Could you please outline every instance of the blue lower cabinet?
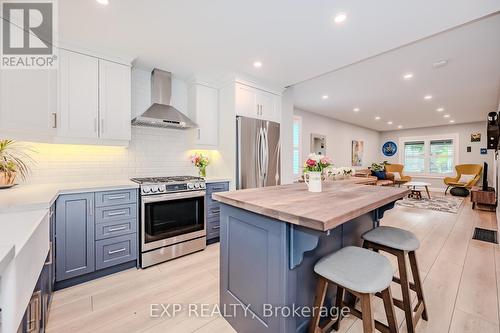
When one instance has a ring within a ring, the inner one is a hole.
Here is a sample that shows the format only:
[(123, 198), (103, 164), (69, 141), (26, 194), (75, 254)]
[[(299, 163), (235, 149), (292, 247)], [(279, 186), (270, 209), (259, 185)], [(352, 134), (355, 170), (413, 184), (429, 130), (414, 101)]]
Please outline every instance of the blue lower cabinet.
[(223, 192), (229, 190), (229, 182), (219, 182), (215, 183), (206, 183), (206, 219), (207, 223), (206, 227), (207, 237), (207, 241), (211, 243), (219, 239), (220, 231), (219, 232), (220, 224), (220, 204), (212, 199), (212, 194), (218, 192)]
[(55, 244), (56, 258), (56, 275), (57, 289), (76, 284), (114, 272), (124, 263), (132, 263), (137, 261), (138, 242), (137, 229), (138, 220), (137, 215), (137, 190), (123, 190), (60, 195), (56, 202), (56, 240)]
[(97, 241), (95, 245), (96, 247), (96, 268), (101, 269), (113, 266), (133, 260), (137, 260), (137, 245), (136, 234), (124, 235), (126, 236), (115, 237)]

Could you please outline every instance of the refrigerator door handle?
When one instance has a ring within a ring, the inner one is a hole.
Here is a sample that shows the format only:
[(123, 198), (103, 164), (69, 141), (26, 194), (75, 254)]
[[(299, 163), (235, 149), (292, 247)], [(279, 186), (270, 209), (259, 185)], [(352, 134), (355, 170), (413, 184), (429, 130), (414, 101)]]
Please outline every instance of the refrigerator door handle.
[(257, 166), (256, 170), (257, 178), (257, 186), (260, 187), (262, 182), (262, 130), (260, 127), (258, 130), (256, 144), (256, 158)]
[(264, 187), (267, 183), (268, 174), (269, 166), (269, 147), (268, 134), (268, 130), (267, 128), (263, 128), (263, 143), (264, 145), (263, 150), (264, 154), (263, 155), (264, 159), (263, 174), (263, 179)]

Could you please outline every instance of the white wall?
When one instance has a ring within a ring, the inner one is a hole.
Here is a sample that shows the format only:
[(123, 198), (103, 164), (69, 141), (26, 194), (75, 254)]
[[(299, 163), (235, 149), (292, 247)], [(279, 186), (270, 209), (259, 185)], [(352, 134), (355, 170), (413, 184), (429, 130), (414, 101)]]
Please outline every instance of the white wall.
[[(459, 137), (459, 149), (458, 164), (483, 164), (483, 162), (487, 162), (491, 168), (489, 172), (489, 182), (492, 182), (493, 176), (493, 165), (494, 155), (492, 151), (488, 151), (487, 155), (480, 155), (480, 148), (486, 148), (486, 118), (484, 122), (461, 124), (433, 127), (385, 132), (381, 132), (381, 137), (380, 146), (387, 141), (394, 141), (398, 146), (398, 153), (392, 157), (385, 157), (379, 148), (379, 159), (388, 161), (394, 163), (399, 163), (400, 153), (402, 147), (399, 147), (399, 138), (404, 137), (423, 136), (443, 134), (450, 134), (457, 133)], [(422, 177), (413, 177), (417, 180), (426, 181), (432, 184), (432, 188), (444, 188), (443, 177), (428, 178)], [(481, 133), (481, 142), (471, 142), (470, 138), (471, 134), (477, 132)], [(467, 151), (467, 146), (471, 146), (472, 150), (469, 154)]]
[(285, 90), (282, 96), (282, 104), (280, 135), (281, 133), (281, 148), (282, 146), (281, 155), (281, 184), (289, 184), (294, 182), (293, 175), (293, 120), (294, 108), (293, 87)]
[(351, 166), (352, 150), (352, 140), (364, 141), (364, 150), (363, 167), (368, 167), (374, 162), (380, 162), (381, 158), (379, 153), (380, 149), (380, 133), (376, 131), (353, 125), (334, 119), (312, 113), (298, 109), (294, 109), (294, 115), (302, 117), (302, 160), (305, 160), (310, 152), (310, 139), (311, 133), (318, 134), (326, 136), (326, 155), (332, 159), (335, 166)]

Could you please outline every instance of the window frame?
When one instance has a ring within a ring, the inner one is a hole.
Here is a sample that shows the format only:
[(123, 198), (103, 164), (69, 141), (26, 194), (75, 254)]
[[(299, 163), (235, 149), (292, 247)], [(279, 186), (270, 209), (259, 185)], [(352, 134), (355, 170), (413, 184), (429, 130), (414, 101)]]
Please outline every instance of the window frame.
[[(406, 142), (413, 142), (424, 141), (424, 172), (409, 172), (405, 170), (405, 174), (412, 176), (430, 178), (442, 178), (455, 175), (455, 171), (454, 167), (459, 164), (459, 154), (460, 148), (459, 137), (458, 133), (451, 133), (449, 134), (444, 134), (423, 136), (401, 137), (399, 139), (400, 154), (399, 154), (399, 163), (404, 165), (405, 157), (405, 151), (404, 147)], [(440, 140), (452, 140), (453, 144), (453, 168), (452, 172), (448, 173), (430, 173), (430, 145), (431, 141), (438, 141)]]
[[(293, 116), (292, 127), (292, 172), (294, 179), (299, 179), (302, 175), (301, 161), (302, 155), (302, 117), (300, 116), (295, 115)], [(293, 155), (296, 150), (298, 151), (299, 160), (298, 173), (295, 173), (293, 162)], [(299, 125), (298, 142), (298, 147), (295, 147), (293, 140), (294, 140), (294, 135), (293, 130), (297, 121)]]

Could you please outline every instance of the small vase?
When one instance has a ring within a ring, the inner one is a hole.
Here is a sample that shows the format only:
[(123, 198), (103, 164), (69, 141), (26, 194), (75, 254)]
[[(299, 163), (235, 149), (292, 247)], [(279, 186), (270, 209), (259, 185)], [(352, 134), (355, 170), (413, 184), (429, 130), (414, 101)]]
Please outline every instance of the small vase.
[(5, 185), (10, 185), (14, 183), (16, 177), (16, 173), (14, 172), (10, 173), (4, 172), (0, 172), (0, 185), (4, 186)]
[(314, 193), (322, 192), (322, 184), (321, 177), (322, 173), (320, 172), (308, 172), (304, 174), (304, 180), (306, 184), (308, 187), (308, 191), (311, 192), (316, 192)]
[(199, 167), (199, 177), (204, 178), (206, 178), (206, 167)]

